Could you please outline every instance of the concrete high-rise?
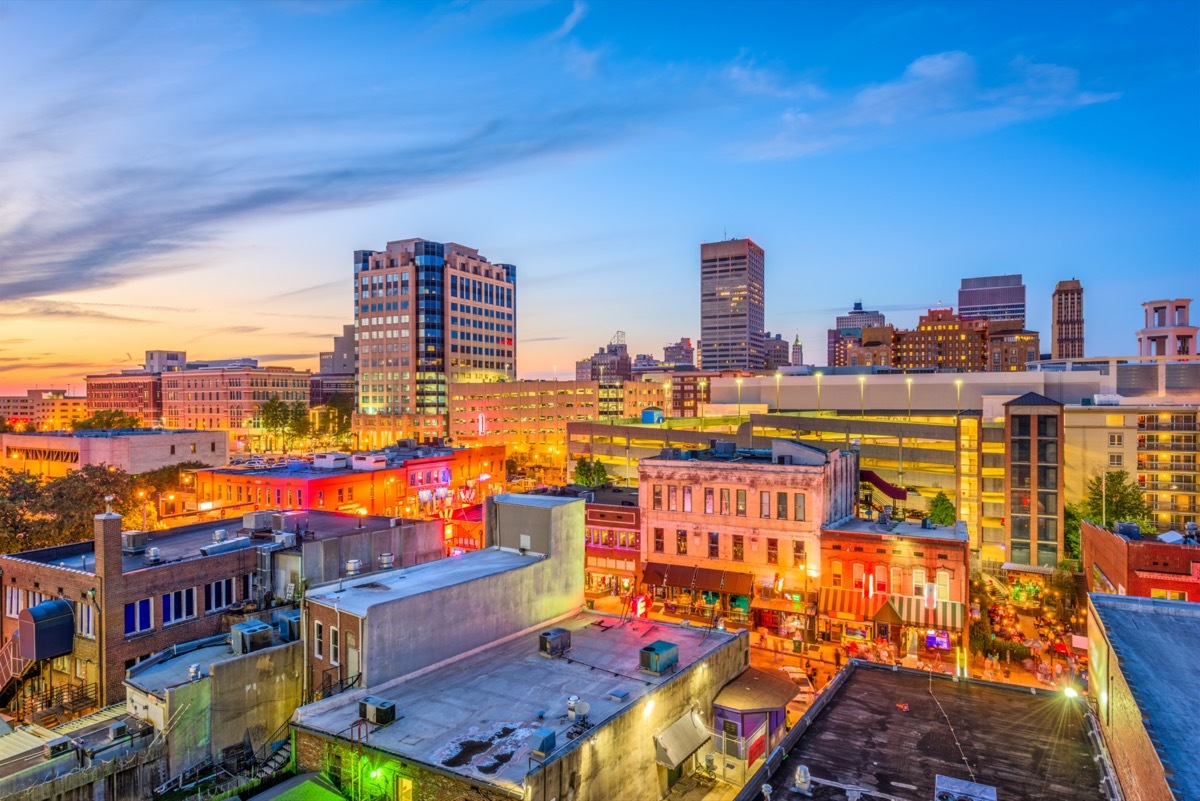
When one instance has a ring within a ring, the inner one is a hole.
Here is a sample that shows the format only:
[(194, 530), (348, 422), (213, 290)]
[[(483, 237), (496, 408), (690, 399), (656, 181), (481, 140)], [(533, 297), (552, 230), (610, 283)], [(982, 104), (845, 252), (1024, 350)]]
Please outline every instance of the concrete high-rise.
[(844, 366), (848, 364), (845, 358), (846, 347), (862, 346), (862, 332), (864, 328), (878, 328), (886, 325), (885, 316), (877, 310), (864, 310), (862, 302), (854, 302), (852, 310), (848, 314), (836, 316), (835, 328), (827, 330), (827, 366)]
[(764, 250), (748, 238), (701, 244), (701, 368), (705, 370), (759, 369), (763, 367), (765, 267)]
[(1190, 325), (1189, 314), (1191, 299), (1182, 298), (1178, 299), (1153, 300), (1143, 303), (1145, 327), (1137, 332), (1139, 356), (1166, 356), (1195, 355), (1197, 338), (1200, 328)]
[(959, 315), (965, 320), (976, 319), (1024, 321), (1026, 317), (1026, 289), (1020, 274), (962, 279), (958, 296)]
[(1079, 359), (1084, 357), (1084, 337), (1083, 290), (1080, 282), (1075, 279), (1058, 282), (1052, 296), (1052, 304), (1051, 359)]
[[(358, 410), (363, 416), (384, 415), (393, 418), (388, 429), (398, 438), (426, 439), (445, 435), (448, 383), (512, 379), (516, 376), (515, 322), (516, 302), (516, 269), (513, 265), (491, 263), (474, 248), (413, 238), (389, 242), (384, 251), (356, 250), (354, 256)], [(370, 420), (360, 424), (372, 427)]]

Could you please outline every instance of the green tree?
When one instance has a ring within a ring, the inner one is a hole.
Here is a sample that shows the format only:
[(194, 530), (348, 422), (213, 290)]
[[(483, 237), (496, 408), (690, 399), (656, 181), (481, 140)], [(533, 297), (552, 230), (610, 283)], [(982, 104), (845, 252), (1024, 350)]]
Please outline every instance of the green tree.
[(1146, 500), (1140, 487), (1125, 470), (1115, 470), (1096, 475), (1087, 484), (1083, 498), (1075, 507), (1075, 513), (1080, 517), (1098, 525), (1105, 525), (1111, 528), (1118, 522), (1133, 522), (1152, 531), (1155, 527), (1153, 509)]
[(142, 501), (137, 494), (137, 479), (121, 469), (102, 464), (83, 466), (47, 483), (39, 499), (39, 512), (45, 517), (52, 542), (67, 543), (90, 538), (94, 533), (93, 517), (106, 509), (105, 495), (114, 496), (113, 510), (126, 516), (140, 514)]
[(45, 529), (45, 519), (41, 512), (43, 488), (41, 481), (30, 473), (0, 467), (0, 551), (9, 553), (33, 547)]
[(259, 416), (260, 424), (265, 431), (278, 437), (284, 433), (290, 423), (291, 413), (289, 405), (281, 399), (277, 393), (261, 405)]
[(1066, 504), (1064, 514), (1064, 542), (1068, 558), (1079, 559), (1081, 555), (1080, 544), (1080, 522), (1082, 518), (1081, 504)]
[(89, 417), (74, 422), (73, 427), (77, 430), (89, 430), (132, 429), (141, 428), (141, 422), (139, 418), (117, 409), (97, 411)]
[(585, 458), (581, 458), (577, 461), (572, 477), (573, 483), (583, 486), (596, 487), (608, 483), (608, 477), (606, 469), (603, 463)]
[(328, 399), (325, 405), (327, 416), (327, 428), (325, 433), (337, 440), (342, 440), (350, 435), (352, 424), (352, 418), (354, 411), (354, 398), (348, 393), (334, 393)]
[(286, 433), (291, 438), (303, 441), (311, 436), (312, 432), (311, 420), (308, 406), (302, 401), (297, 401), (290, 405)]
[(931, 522), (937, 525), (947, 526), (951, 526), (955, 525), (957, 520), (956, 509), (947, 496), (944, 491), (939, 491), (937, 495), (932, 500), (929, 507), (929, 515)]

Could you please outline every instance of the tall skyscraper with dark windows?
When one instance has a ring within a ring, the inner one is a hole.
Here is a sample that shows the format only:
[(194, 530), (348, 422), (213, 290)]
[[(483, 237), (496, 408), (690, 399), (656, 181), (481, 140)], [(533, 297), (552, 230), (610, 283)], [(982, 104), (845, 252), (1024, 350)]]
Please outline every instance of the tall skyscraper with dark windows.
[(1052, 298), (1052, 359), (1078, 359), (1084, 357), (1083, 289), (1079, 280), (1072, 279), (1057, 282)]
[[(511, 379), (516, 377), (516, 269), (513, 265), (491, 263), (475, 249), (456, 244), (409, 239), (389, 242), (383, 251), (356, 251), (354, 259), (358, 410), (363, 417), (388, 416), (386, 428), (395, 434), (381, 439), (426, 439), (446, 435), (447, 383)], [(380, 420), (362, 420), (364, 426), (379, 428)]]
[(1026, 321), (1026, 289), (1020, 274), (962, 279), (958, 296), (959, 315), (965, 320), (980, 319), (1003, 321)]
[(765, 255), (763, 249), (748, 239), (734, 239), (701, 245), (701, 370), (760, 369), (764, 366), (764, 331)]

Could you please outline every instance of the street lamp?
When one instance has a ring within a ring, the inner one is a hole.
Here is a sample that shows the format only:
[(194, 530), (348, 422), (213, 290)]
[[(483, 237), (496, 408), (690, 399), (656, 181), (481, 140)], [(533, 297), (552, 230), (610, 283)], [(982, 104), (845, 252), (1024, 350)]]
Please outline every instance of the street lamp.
[(146, 494), (144, 490), (138, 490), (138, 497), (142, 499), (143, 504), (142, 527), (142, 531), (147, 531), (148, 500), (145, 498)]
[(777, 371), (774, 375), (776, 386), (776, 401), (775, 410), (778, 414), (780, 410), (780, 381), (782, 377), (781, 372)]
[(698, 381), (700, 392), (697, 401), (698, 416), (700, 417), (700, 430), (703, 431), (704, 412), (705, 394), (707, 386), (707, 378), (702, 378)]
[(961, 414), (961, 391), (962, 379), (955, 379), (954, 383), (956, 388), (956, 416)]
[(740, 425), (740, 420), (742, 405), (742, 395), (741, 393), (743, 381), (742, 377), (736, 378), (737, 392), (737, 420)]
[(860, 417), (865, 417), (865, 384), (866, 376), (859, 376), (858, 380), (860, 387)]
[(912, 405), (911, 400), (912, 385), (913, 379), (910, 377), (906, 377), (905, 382), (907, 387), (908, 409), (908, 421), (911, 422), (912, 413), (911, 410)]

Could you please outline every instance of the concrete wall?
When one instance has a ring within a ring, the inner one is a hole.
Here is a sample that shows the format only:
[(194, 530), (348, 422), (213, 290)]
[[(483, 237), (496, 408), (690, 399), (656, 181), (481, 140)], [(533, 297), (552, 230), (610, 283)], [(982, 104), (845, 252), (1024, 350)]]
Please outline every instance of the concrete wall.
[(208, 678), (194, 682), (183, 684), (167, 690), (165, 709), (168, 722), (168, 760), (169, 776), (178, 774), (209, 756), (211, 739), (210, 710), (212, 701), (211, 682)]
[(159, 743), (130, 753), (128, 748), (99, 752), (90, 758), (71, 755), (71, 764), (76, 767), (68, 773), (32, 783), (28, 781), (17, 782), (20, 776), (6, 776), (0, 779), (0, 796), (7, 801), (142, 801), (152, 796), (153, 789), (161, 783), (160, 776), (166, 774), (166, 744)]
[(535, 543), (548, 541), (549, 558), (517, 569), (369, 608), (363, 639), (363, 686), (369, 687), (428, 666), (576, 610), (584, 604), (584, 501), (577, 500), (547, 509), (489, 502), (488, 510), (497, 509), (502, 541), (521, 533), (529, 533)]
[[(360, 561), (363, 573), (378, 569), (378, 556), (383, 553), (392, 553), (397, 567), (421, 564), (445, 556), (443, 524), (440, 520), (412, 521), (400, 527), (371, 531), (365, 530), (338, 537), (303, 543), (303, 577), (309, 585), (332, 581), (345, 574), (345, 562), (354, 558)], [(286, 588), (276, 587), (277, 595)]]
[(705, 726), (713, 726), (712, 703), (722, 687), (749, 666), (749, 634), (741, 631), (738, 636), (716, 651), (681, 670), (665, 683), (595, 731), (570, 743), (566, 748), (555, 753), (556, 758), (545, 766), (537, 768), (526, 777), (526, 798), (572, 798), (576, 801), (611, 801), (615, 799), (658, 799), (667, 794), (667, 770), (656, 763), (656, 751), (653, 738), (691, 710), (699, 710)]
[(248, 730), (252, 747), (258, 749), (278, 730), (302, 702), (302, 677), (305, 664), (303, 642), (297, 641), (216, 662), (211, 667), (211, 716), (210, 753), (215, 762), (220, 760), (221, 749), (242, 742)]

